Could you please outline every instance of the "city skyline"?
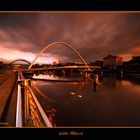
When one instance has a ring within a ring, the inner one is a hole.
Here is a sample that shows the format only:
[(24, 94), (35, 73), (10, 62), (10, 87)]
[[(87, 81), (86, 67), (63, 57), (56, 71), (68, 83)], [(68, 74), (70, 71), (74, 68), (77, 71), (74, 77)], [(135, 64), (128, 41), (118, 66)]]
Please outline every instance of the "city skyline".
[[(115, 13), (107, 12), (109, 13), (85, 12), (77, 13), (71, 12), (67, 13), (67, 12), (62, 13), (52, 12), (45, 13), (0, 13), (0, 56), (1, 60), (6, 60), (9, 62), (16, 59), (25, 59), (29, 61), (33, 61), (38, 52), (40, 52), (42, 48), (49, 44), (53, 42), (60, 41), (66, 42), (76, 49), (87, 62), (93, 62), (97, 60), (101, 60), (109, 54), (120, 56), (123, 58), (123, 61), (127, 61), (131, 59), (133, 55), (140, 55), (140, 39), (139, 41), (140, 33), (140, 13)], [(44, 51), (46, 52), (36, 61), (42, 63), (52, 63), (59, 60), (62, 62), (76, 61), (80, 59), (70, 50), (62, 45), (56, 45)]]

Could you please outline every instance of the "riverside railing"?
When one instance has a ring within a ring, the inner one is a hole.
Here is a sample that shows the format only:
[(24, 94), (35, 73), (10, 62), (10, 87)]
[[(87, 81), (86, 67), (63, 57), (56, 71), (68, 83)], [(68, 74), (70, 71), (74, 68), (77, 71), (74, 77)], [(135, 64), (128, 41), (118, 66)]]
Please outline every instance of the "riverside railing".
[(17, 100), (16, 113), (16, 127), (22, 127), (23, 125), (23, 121), (22, 118), (23, 120), (22, 115), (22, 102), (21, 89), (21, 85), (19, 83), (21, 75), (21, 73), (18, 73), (18, 87)]
[(18, 92), (17, 105), (16, 122), (16, 127), (53, 127), (47, 116), (39, 102), (34, 93), (32, 90), (30, 83), (30, 79), (25, 79), (22, 74), (22, 72), (19, 72), (19, 76), (20, 80), (18, 79), (20, 84), (18, 86)]

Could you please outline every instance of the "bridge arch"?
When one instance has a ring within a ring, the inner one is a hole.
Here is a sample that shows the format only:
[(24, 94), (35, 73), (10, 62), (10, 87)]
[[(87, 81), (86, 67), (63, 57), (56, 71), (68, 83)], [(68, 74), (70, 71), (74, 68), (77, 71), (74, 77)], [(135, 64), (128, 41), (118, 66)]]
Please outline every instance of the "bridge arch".
[(62, 44), (66, 46), (72, 50), (75, 54), (79, 56), (79, 57), (85, 65), (90, 72), (90, 69), (87, 64), (86, 62), (77, 50), (76, 50), (72, 47), (70, 47), (72, 46), (64, 42), (54, 42), (46, 46), (38, 53), (36, 57), (32, 62), (28, 68), (28, 69), (32, 69), (31, 68), (37, 59), (39, 56), (40, 58), (40, 56), (46, 49), (51, 47), (57, 44)]
[(9, 63), (10, 65), (16, 62), (20, 61), (28, 63), (29, 65), (32, 64), (28, 61), (23, 59), (18, 59), (16, 60), (15, 60)]

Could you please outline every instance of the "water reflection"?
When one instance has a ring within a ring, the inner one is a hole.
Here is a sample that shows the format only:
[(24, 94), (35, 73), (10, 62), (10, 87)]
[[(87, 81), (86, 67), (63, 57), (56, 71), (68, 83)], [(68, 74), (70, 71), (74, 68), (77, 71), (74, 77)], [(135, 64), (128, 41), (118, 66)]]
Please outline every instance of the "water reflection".
[(40, 74), (34, 74), (32, 78), (32, 79), (36, 80), (34, 79), (39, 80), (43, 80), (56, 81), (60, 82), (61, 81), (65, 81), (63, 82), (69, 81), (73, 81), (71, 82), (78, 81), (84, 81), (85, 80), (83, 76), (78, 73), (79, 74), (71, 74), (73, 75), (69, 74), (66, 74), (62, 75), (58, 73), (59, 74), (53, 74), (49, 72), (50, 73)]
[[(32, 81), (47, 98), (46, 99), (42, 96), (38, 94), (37, 95), (42, 105), (47, 110), (46, 106), (51, 105), (57, 112), (54, 114), (57, 126), (140, 126), (140, 109), (139, 111), (140, 105), (140, 85), (134, 82), (134, 78), (130, 78), (126, 76), (122, 77), (118, 75), (114, 75), (108, 74), (110, 75), (104, 75), (104, 77), (99, 76), (99, 84), (95, 84), (93, 78), (94, 80), (94, 75), (91, 75), (88, 79), (84, 80), (78, 75), (76, 78), (82, 79), (83, 81), (79, 82), (59, 82), (53, 81), (55, 82), (47, 81)], [(67, 76), (64, 77), (69, 80)], [(70, 77), (71, 80), (74, 77)], [(51, 100), (47, 100), (48, 97)], [(58, 78), (57, 75), (54, 76)], [(61, 75), (60, 78), (61, 80)]]
[(140, 85), (140, 74), (132, 74), (128, 75), (124, 78), (127, 79), (133, 83), (133, 84), (137, 84)]
[(122, 80), (120, 79), (121, 78), (116, 75), (106, 75), (104, 78), (103, 82), (104, 86), (106, 86), (108, 88), (121, 88), (122, 86)]
[[(46, 82), (43, 82), (43, 85), (42, 82), (39, 82), (32, 81), (31, 84), (34, 92), (39, 95), (46, 100), (51, 103), (51, 102), (58, 103), (65, 102), (70, 99), (69, 98), (73, 97), (70, 95), (75, 95), (77, 97), (82, 98), (82, 96), (80, 91), (83, 90), (84, 86), (86, 86), (86, 82), (78, 83), (79, 82), (75, 83), (74, 81), (74, 84), (70, 82), (71, 83), (66, 83), (62, 82), (58, 83), (59, 82), (55, 83), (54, 82), (55, 86), (54, 88), (53, 85), (54, 84), (47, 84), (48, 83)], [(53, 88), (52, 91), (53, 94), (55, 94), (55, 96), (49, 93), (51, 92), (51, 91), (45, 90), (45, 88), (43, 88), (43, 90), (42, 91), (42, 87), (44, 87), (44, 86), (50, 87), (50, 88), (52, 87)], [(56, 89), (60, 88), (59, 89), (59, 90)], [(65, 88), (64, 86), (65, 83)], [(55, 97), (58, 96), (57, 98)], [(46, 84), (46, 85), (44, 84), (46, 83)], [(36, 84), (37, 83), (39, 84)], [(60, 93), (62, 94), (59, 94)]]
[(94, 82), (93, 81), (93, 86), (94, 92), (98, 92), (97, 91), (99, 87), (99, 85), (98, 85)]

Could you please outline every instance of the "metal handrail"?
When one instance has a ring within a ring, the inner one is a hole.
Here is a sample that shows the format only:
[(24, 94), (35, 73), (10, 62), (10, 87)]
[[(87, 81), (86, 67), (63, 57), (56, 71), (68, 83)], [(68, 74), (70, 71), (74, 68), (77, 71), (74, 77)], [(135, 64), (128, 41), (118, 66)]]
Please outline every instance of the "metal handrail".
[[(18, 82), (18, 87), (17, 100), (16, 113), (16, 127), (22, 127), (23, 126), (22, 121), (23, 123), (22, 118), (22, 102), (21, 91), (21, 87)], [(18, 72), (18, 81), (20, 78), (20, 76)]]
[[(27, 124), (28, 126), (28, 122), (30, 119), (30, 115), (32, 116), (35, 121), (31, 121), (29, 122), (35, 124), (33, 125), (40, 127), (38, 126), (43, 126), (44, 123), (45, 126), (49, 127), (53, 127), (47, 116), (44, 111), (35, 95), (30, 86), (28, 82), (28, 80), (24, 79), (24, 78), (21, 71), (19, 71), (18, 74), (18, 89), (17, 98), (16, 115), (16, 127), (23, 127), (23, 120), (25, 119), (26, 120), (27, 118)], [(24, 92), (25, 92), (24, 94), (25, 99), (25, 103), (23, 104), (22, 99), (21, 86), (25, 86), (24, 87)], [(30, 101), (28, 101), (32, 98), (32, 99), (34, 103), (34, 104), (37, 108), (37, 110), (33, 108), (32, 104), (29, 105)], [(24, 115), (25, 117), (24, 119), (23, 117), (23, 108), (22, 110), (23, 106), (22, 105), (24, 105), (25, 109)], [(36, 114), (38, 111), (39, 115), (39, 116)], [(43, 123), (42, 125), (41, 123), (41, 119), (43, 122)], [(29, 94), (31, 96), (31, 97), (29, 97)], [(34, 115), (34, 111), (36, 112)], [(40, 115), (40, 119), (38, 118)], [(29, 98), (31, 98), (29, 100), (28, 98)], [(28, 96), (28, 97), (25, 97), (26, 96)], [(26, 127), (26, 122), (25, 125)], [(21, 85), (20, 84), (21, 81)]]
[(30, 86), (29, 85), (29, 90), (33, 98), (38, 109), (43, 120), (47, 127), (53, 127), (48, 118), (40, 104), (37, 99), (32, 90)]

